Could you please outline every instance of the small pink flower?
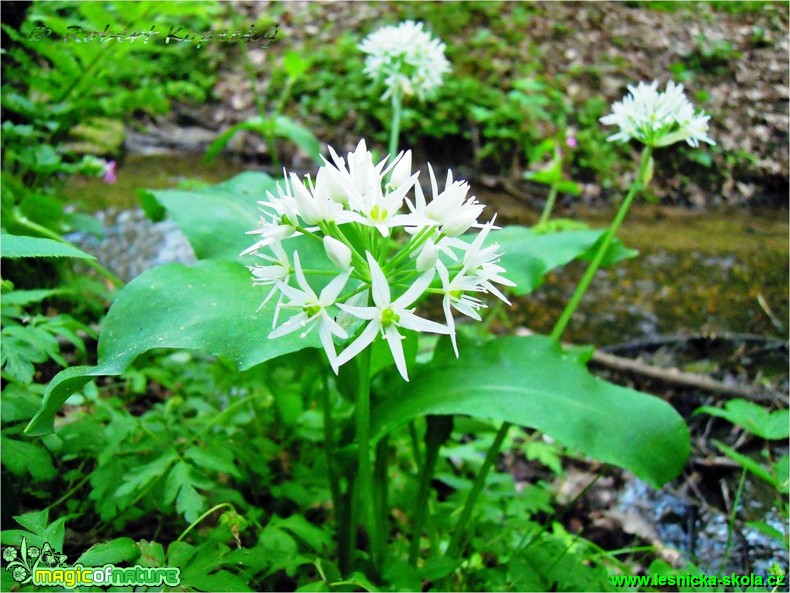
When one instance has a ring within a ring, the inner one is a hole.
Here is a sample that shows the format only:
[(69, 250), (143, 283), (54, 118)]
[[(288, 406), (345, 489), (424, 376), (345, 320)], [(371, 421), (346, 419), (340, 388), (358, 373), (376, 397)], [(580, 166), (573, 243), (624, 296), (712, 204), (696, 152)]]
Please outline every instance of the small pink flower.
[(577, 145), (577, 140), (575, 136), (568, 136), (566, 139), (566, 145), (570, 148), (575, 148)]
[(117, 182), (116, 169), (116, 163), (114, 160), (108, 162), (105, 169), (103, 174), (102, 181), (108, 184), (113, 184)]

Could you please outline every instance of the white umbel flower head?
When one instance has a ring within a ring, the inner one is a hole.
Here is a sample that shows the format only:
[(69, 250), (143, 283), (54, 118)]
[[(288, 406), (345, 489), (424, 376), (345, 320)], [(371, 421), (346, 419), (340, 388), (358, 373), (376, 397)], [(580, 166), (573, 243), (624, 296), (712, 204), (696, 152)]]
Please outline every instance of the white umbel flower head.
[[(442, 192), (429, 165), (432, 195), (426, 198), (418, 182), (419, 172), (413, 173), (410, 151), (375, 162), (364, 141), (360, 141), (355, 150), (343, 158), (330, 148), (331, 162), (326, 160), (313, 180), (284, 172), (284, 182), (260, 204), (263, 214), (259, 229), (250, 232), (259, 239), (243, 253), (251, 253), (265, 262), (250, 268), (255, 284), (270, 288), (261, 308), (278, 294), (270, 340), (298, 332), (304, 338), (315, 328), (334, 372), (380, 338), (386, 341), (399, 374), (408, 381), (408, 370), (402, 342), (407, 332), (449, 334), (456, 352), (454, 312), (479, 321), (478, 310), (485, 306), (479, 297), (488, 293), (508, 302), (498, 286), (513, 286), (499, 264), (498, 244), (486, 241), (495, 228), (494, 221), (483, 224), (476, 222), (484, 207), (469, 195), (469, 185), (448, 175)], [(440, 295), (443, 299), (444, 323), (434, 322), (415, 314), (418, 301)], [(325, 285), (319, 294), (307, 278), (322, 277), (315, 286)], [(290, 318), (278, 326), (278, 314), (291, 310)], [(318, 241), (324, 249), (313, 249)], [(472, 237), (462, 234), (472, 229)]]
[(664, 92), (658, 92), (658, 80), (648, 85), (641, 81), (636, 87), (628, 85), (630, 94), (612, 105), (612, 113), (599, 119), (604, 125), (619, 125), (620, 131), (608, 137), (608, 140), (626, 142), (634, 139), (648, 146), (661, 147), (685, 140), (691, 147), (697, 147), (701, 143), (716, 144), (708, 135), (708, 123), (710, 116), (703, 111), (695, 112), (683, 91), (683, 86), (669, 81)]
[(432, 91), (441, 85), (442, 78), (450, 69), (450, 65), (444, 54), (445, 45), (425, 31), (421, 22), (405, 21), (399, 25), (382, 27), (365, 38), (359, 46), (360, 50), (367, 54), (365, 65), (365, 72), (376, 81), (384, 81), (387, 89), (381, 98), (385, 99), (398, 92), (405, 96), (416, 95), (422, 100)]

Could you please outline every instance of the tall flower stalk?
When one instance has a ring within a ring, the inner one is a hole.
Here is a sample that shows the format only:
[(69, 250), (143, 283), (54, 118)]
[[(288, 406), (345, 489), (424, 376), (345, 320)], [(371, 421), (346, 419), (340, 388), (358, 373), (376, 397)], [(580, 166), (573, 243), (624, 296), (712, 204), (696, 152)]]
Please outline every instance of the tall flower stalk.
[[(369, 536), (374, 573), (381, 568), (386, 532), (375, 506), (387, 497), (374, 494), (370, 436), (370, 348), (380, 338), (386, 342), (398, 373), (408, 382), (409, 368), (402, 342), (410, 332), (450, 335), (455, 348), (455, 313), (479, 320), (478, 310), (485, 306), (479, 298), (488, 293), (505, 300), (499, 287), (514, 285), (502, 275), (497, 244), (488, 242), (495, 224), (477, 222), (484, 208), (469, 192), (469, 185), (448, 175), (442, 188), (428, 164), (432, 196), (426, 196), (418, 182), (419, 173), (413, 173), (410, 151), (376, 163), (363, 140), (345, 159), (329, 148), (330, 157), (314, 178), (301, 179), (291, 172), (260, 204), (263, 215), (257, 228), (249, 232), (257, 239), (245, 252), (263, 261), (249, 267), (254, 283), (265, 290), (262, 306), (272, 302), (275, 310), (269, 340), (298, 332), (303, 339), (315, 331), (333, 372), (356, 358), (359, 372), (355, 418), (358, 464), (356, 487), (350, 503), (357, 506), (357, 512), (351, 511), (351, 537), (344, 537), (343, 546), (353, 546), (354, 521), (359, 520)], [(417, 315), (416, 306), (423, 298), (441, 299), (446, 314), (442, 323)], [(302, 246), (304, 239), (322, 245), (322, 256), (307, 257)], [(331, 434), (325, 434), (328, 448), (332, 446)], [(350, 550), (344, 550), (342, 557), (350, 558)]]
[(396, 26), (385, 26), (368, 35), (360, 44), (359, 49), (367, 55), (365, 63), (365, 71), (374, 82), (383, 83), (385, 90), (381, 98), (385, 100), (391, 98), (392, 116), (390, 131), (389, 150), (390, 154), (396, 154), (400, 129), (402, 107), (404, 98), (415, 95), (422, 101), (441, 85), (443, 76), (450, 70), (450, 65), (444, 55), (445, 45), (423, 30), (422, 22), (406, 21)]
[[(648, 84), (640, 82), (638, 86), (629, 86), (629, 95), (612, 106), (612, 113), (600, 119), (601, 123), (618, 126), (620, 131), (610, 136), (607, 140), (625, 142), (636, 140), (644, 145), (637, 174), (624, 200), (599, 244), (595, 254), (573, 295), (561, 314), (551, 333), (553, 339), (559, 341), (594, 277), (617, 231), (624, 220), (636, 195), (647, 186), (653, 175), (652, 150), (683, 141), (696, 148), (700, 142), (716, 144), (708, 135), (708, 122), (711, 117), (701, 111), (696, 113), (683, 92), (683, 87), (670, 80), (664, 92), (658, 92), (658, 81)], [(505, 421), (500, 428), (476, 476), (471, 490), (466, 500), (446, 553), (450, 556), (457, 556), (465, 537), (475, 503), (512, 424)]]

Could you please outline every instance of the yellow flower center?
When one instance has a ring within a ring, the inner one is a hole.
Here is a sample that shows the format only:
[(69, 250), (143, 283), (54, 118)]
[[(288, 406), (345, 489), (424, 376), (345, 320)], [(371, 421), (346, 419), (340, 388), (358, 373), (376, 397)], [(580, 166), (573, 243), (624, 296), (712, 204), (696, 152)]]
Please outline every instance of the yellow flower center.
[(379, 205), (374, 205), (370, 212), (370, 218), (374, 221), (381, 222), (386, 219), (388, 214), (387, 210), (379, 208)]
[(386, 328), (393, 324), (398, 322), (400, 317), (390, 308), (384, 310), (381, 314), (381, 318), (382, 326)]

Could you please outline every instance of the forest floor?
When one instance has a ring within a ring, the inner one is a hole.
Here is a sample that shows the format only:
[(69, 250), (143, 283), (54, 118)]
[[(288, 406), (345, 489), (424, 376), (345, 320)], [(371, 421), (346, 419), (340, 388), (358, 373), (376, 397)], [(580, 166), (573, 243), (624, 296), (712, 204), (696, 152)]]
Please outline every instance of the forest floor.
[[(682, 81), (695, 105), (710, 114), (711, 137), (718, 143), (708, 150), (712, 161), (692, 166), (693, 174), (668, 150), (656, 157), (663, 171), (672, 173), (653, 191), (663, 202), (698, 207), (726, 204), (786, 206), (788, 193), (788, 140), (789, 54), (788, 3), (719, 3), (541, 2), (529, 4), (529, 17), (518, 42), (503, 51), (499, 34), (513, 38), (511, 13), (520, 3), (505, 3), (496, 21), (491, 23), (490, 8), (469, 7), (470, 17), (462, 20), (448, 12), (448, 19), (458, 19), (459, 27), (443, 37), (445, 42), (461, 48), (476, 35), (490, 27), (490, 47), (477, 45), (474, 49), (505, 85), (520, 72), (519, 65), (527, 60), (540, 65), (534, 75), (563, 81), (563, 89), (575, 107), (596, 95), (612, 103), (624, 95), (627, 85), (640, 81)], [(299, 2), (234, 2), (233, 9), (250, 23), (267, 19), (279, 25), (278, 41), (266, 50), (249, 46), (247, 54), (259, 73), (258, 88), (266, 90), (277, 56), (292, 48), (309, 54), (331, 44), (350, 31), (361, 38), (378, 27), (406, 17), (434, 16), (438, 21), (449, 8), (439, 3), (427, 10), (424, 3)], [(255, 115), (254, 101), (244, 64), (235, 47), (226, 47), (216, 91), (216, 101), (197, 110), (180, 110), (181, 122), (198, 122), (216, 131)], [(318, 119), (306, 122), (320, 138), (340, 151), (352, 147), (358, 139), (353, 114), (341, 122), (329, 124)], [(251, 135), (232, 146), (239, 154), (266, 162), (267, 147), (260, 139)], [(591, 203), (610, 194), (593, 181), (583, 185), (582, 199)], [(205, 143), (207, 136), (198, 133), (185, 139)], [(290, 162), (309, 166), (309, 162), (295, 154)]]

